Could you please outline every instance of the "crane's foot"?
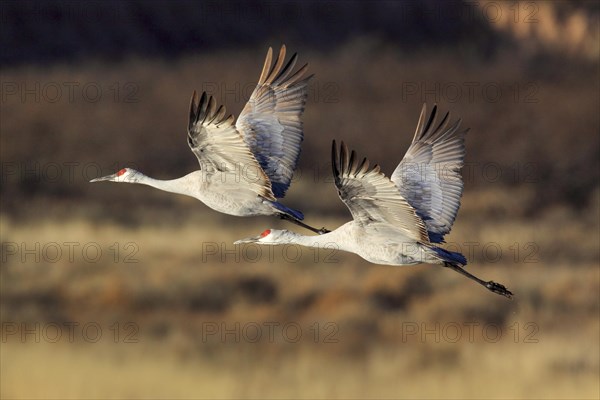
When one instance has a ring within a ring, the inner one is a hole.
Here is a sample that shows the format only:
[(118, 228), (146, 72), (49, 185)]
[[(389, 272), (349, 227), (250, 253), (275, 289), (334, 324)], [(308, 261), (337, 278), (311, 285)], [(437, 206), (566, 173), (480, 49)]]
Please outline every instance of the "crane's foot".
[(513, 294), (513, 293), (508, 290), (504, 285), (491, 281), (490, 281), (485, 284), (486, 288), (491, 291), (495, 293), (506, 297), (510, 299), (512, 298)]
[(332, 232), (324, 227), (323, 227), (316, 232), (320, 235)]

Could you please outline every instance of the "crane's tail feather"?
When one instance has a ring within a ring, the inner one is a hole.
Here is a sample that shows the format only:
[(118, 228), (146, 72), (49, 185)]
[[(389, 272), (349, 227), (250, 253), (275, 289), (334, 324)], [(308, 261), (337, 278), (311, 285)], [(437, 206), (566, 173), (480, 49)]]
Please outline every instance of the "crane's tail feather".
[(467, 260), (465, 256), (458, 252), (454, 252), (446, 250), (442, 248), (436, 247), (429, 248), (435, 253), (438, 258), (446, 262), (457, 264), (461, 267), (463, 267), (467, 264)]
[(302, 212), (292, 209), (278, 202), (271, 202), (272, 205), (278, 210), (293, 217), (294, 218), (300, 221), (304, 219), (304, 216)]

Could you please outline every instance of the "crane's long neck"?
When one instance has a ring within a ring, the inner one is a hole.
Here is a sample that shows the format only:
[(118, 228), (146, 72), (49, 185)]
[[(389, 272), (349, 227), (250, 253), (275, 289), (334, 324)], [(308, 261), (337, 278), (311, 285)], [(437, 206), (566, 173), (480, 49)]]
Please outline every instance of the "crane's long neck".
[(304, 235), (294, 232), (288, 231), (285, 236), (280, 238), (276, 243), (268, 243), (271, 244), (296, 244), (308, 247), (333, 249), (337, 249), (347, 251), (351, 251), (349, 247), (350, 245), (348, 233), (345, 225), (331, 232), (320, 235), (309, 235), (311, 236)]
[(169, 180), (161, 180), (149, 177), (140, 173), (136, 174), (136, 180), (130, 183), (137, 183), (147, 185), (164, 191), (196, 197), (200, 187), (199, 182), (197, 182), (193, 179), (196, 173), (197, 172), (193, 172), (180, 178)]

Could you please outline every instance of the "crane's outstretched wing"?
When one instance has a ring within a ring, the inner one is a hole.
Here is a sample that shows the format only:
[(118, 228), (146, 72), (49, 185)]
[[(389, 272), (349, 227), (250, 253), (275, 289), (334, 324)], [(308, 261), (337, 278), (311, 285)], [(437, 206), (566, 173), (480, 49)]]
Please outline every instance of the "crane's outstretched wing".
[(339, 157), (335, 140), (332, 145), (332, 163), (334, 179), (340, 199), (346, 204), (356, 222), (364, 226), (374, 222), (386, 223), (401, 231), (406, 236), (422, 243), (429, 243), (428, 236), (423, 222), (414, 209), (402, 196), (395, 184), (381, 172), (378, 164), (369, 170), (369, 162), (365, 157), (361, 163), (357, 164), (356, 156), (353, 150), (348, 158), (348, 149), (342, 141)]
[(226, 111), (222, 105), (217, 110), (215, 99), (204, 92), (199, 101), (195, 90), (191, 100), (188, 130), (188, 143), (192, 151), (199, 160), (201, 170), (209, 174), (218, 172), (227, 173), (230, 179), (234, 179), (241, 184), (247, 185), (258, 195), (275, 201), (268, 178), (247, 146), (233, 124), (234, 116), (225, 117)]
[(448, 127), (450, 113), (446, 114), (439, 125), (435, 125), (437, 106), (434, 106), (430, 116), (426, 119), (426, 104), (422, 110), (413, 140), (403, 159), (392, 174), (391, 179), (396, 185), (402, 195), (424, 221), (430, 236), (430, 240), (434, 243), (444, 242), (443, 236), (450, 231), (457, 214), (463, 189), (463, 182), (461, 174), (465, 154), (464, 139), (468, 129), (459, 131), (461, 118)]
[(313, 76), (303, 77), (309, 65), (305, 65), (292, 74), (298, 55), (293, 55), (282, 69), (287, 48), (283, 45), (272, 67), (272, 49), (269, 48), (263, 69), (257, 85), (250, 98), (239, 117), (236, 126), (248, 146), (271, 181), (272, 190), (276, 198), (280, 198), (284, 196), (290, 184), (293, 174), (298, 162), (303, 134), (303, 128), (301, 119), (307, 98), (308, 80)]

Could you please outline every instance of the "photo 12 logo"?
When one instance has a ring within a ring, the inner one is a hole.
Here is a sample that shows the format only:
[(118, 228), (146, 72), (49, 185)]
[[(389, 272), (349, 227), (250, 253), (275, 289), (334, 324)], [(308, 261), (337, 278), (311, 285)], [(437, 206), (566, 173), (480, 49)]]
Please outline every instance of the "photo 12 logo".
[(117, 343), (138, 343), (140, 329), (138, 324), (129, 321), (123, 323), (115, 322), (108, 326), (103, 326), (99, 322), (91, 321), (84, 322), (68, 321), (59, 323), (55, 322), (42, 323), (38, 322), (33, 323), (27, 322), (13, 322), (7, 321), (2, 323), (2, 335), (1, 339), (2, 343), (15, 340), (23, 343), (27, 342), (42, 343), (40, 342), (53, 343), (63, 342), (72, 343), (76, 342), (91, 343), (97, 343), (102, 340)]
[[(239, 103), (245, 103), (251, 100), (252, 93), (256, 88), (256, 82), (236, 82), (232, 83), (220, 82), (203, 82), (200, 90), (209, 94), (220, 100), (222, 104)], [(339, 103), (341, 96), (341, 88), (339, 83), (334, 81), (320, 81), (313, 78), (309, 81), (308, 88), (307, 101), (314, 103)], [(285, 90), (276, 94), (279, 101), (299, 96), (298, 90)]]
[(283, 322), (272, 321), (256, 322), (211, 322), (207, 321), (202, 323), (202, 334), (201, 339), (203, 343), (211, 342), (228, 343), (239, 343), (243, 342), (250, 343), (266, 342), (269, 343), (279, 342), (290, 343), (297, 343), (304, 339), (315, 343), (329, 343), (333, 344), (339, 342), (338, 334), (339, 330), (339, 326), (333, 322), (315, 322), (308, 326), (293, 321)]
[(403, 321), (400, 327), (400, 336), (403, 343), (413, 341), (417, 341), (422, 343), (429, 342), (439, 343), (443, 342), (450, 343), (456, 343), (460, 341), (465, 341), (469, 343), (480, 342), (496, 343), (503, 339), (511, 340), (515, 343), (539, 343), (537, 335), (540, 329), (538, 324), (531, 322), (522, 323), (515, 322), (509, 326), (494, 323), (462, 322), (432, 323)]
[(137, 263), (140, 261), (135, 257), (139, 250), (139, 245), (134, 242), (121, 243), (117, 242), (108, 245), (95, 242), (83, 242), (70, 241), (66, 242), (2, 242), (1, 247), (1, 259), (3, 264), (9, 261), (21, 263), (50, 263), (48, 264), (63, 262), (73, 263), (76, 261), (82, 261), (86, 263), (112, 262), (115, 263)]
[(402, 82), (401, 95), (402, 102), (408, 102), (416, 99), (422, 102), (450, 103), (465, 102), (470, 104), (478, 102), (495, 103), (502, 101), (517, 103), (538, 103), (540, 86), (538, 82), (515, 82), (511, 83), (490, 81), (484, 82), (471, 81), (465, 82), (439, 82), (417, 81)]
[(126, 166), (135, 169), (140, 169), (134, 162), (118, 162), (103, 166), (98, 163), (94, 162), (65, 161), (61, 162), (46, 162), (42, 163), (32, 160), (19, 162), (7, 161), (3, 161), (0, 165), (0, 178), (2, 184), (20, 182), (46, 183), (53, 184), (61, 182), (71, 184), (76, 184), (80, 182), (88, 182), (92, 179), (108, 175), (120, 170)]
[(312, 246), (302, 246), (295, 244), (284, 244), (276, 246), (269, 245), (265, 246), (254, 243), (238, 244), (232, 244), (228, 242), (203, 242), (201, 246), (202, 258), (203, 263), (214, 261), (227, 262), (227, 261), (239, 263), (243, 261), (248, 263), (267, 262), (273, 263), (281, 259), (288, 263), (294, 263), (299, 262), (305, 257), (310, 257), (316, 263), (339, 263), (337, 256), (339, 249), (338, 244), (334, 242)]
[(72, 81), (66, 82), (53, 81), (47, 82), (33, 81), (35, 82), (17, 82), (5, 81), (1, 83), (1, 100), (2, 104), (16, 101), (23, 104), (28, 103), (76, 103), (80, 102), (91, 103), (97, 103), (101, 101), (106, 101), (118, 103), (139, 103), (139, 84), (135, 82), (112, 82), (108, 83), (95, 81), (85, 82)]

